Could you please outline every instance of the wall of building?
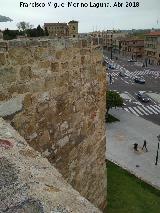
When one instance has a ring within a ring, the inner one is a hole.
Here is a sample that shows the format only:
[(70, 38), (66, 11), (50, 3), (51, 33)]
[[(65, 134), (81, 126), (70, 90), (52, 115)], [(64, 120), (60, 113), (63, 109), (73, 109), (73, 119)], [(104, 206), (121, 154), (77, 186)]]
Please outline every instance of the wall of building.
[(105, 71), (102, 66), (102, 52), (96, 45), (92, 46), (87, 40), (62, 40), (33, 40), (11, 41), (7, 43), (7, 49), (3, 48), (4, 44), (0, 45), (0, 77), (1, 81), (0, 90), (0, 116), (11, 121), (12, 126), (23, 136), (31, 147), (40, 152), (56, 167), (67, 181), (86, 198), (97, 206), (103, 210), (106, 204), (105, 149), (105, 125), (104, 121), (105, 113), (105, 94), (106, 90)]

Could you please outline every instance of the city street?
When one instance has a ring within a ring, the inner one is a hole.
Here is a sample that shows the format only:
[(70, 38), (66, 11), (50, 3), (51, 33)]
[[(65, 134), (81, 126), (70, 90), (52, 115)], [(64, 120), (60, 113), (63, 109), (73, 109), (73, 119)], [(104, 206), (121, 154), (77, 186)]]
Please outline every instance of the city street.
[[(124, 101), (124, 110), (133, 114), (139, 117), (139, 116), (156, 124), (160, 125), (160, 66), (153, 66), (149, 65), (148, 67), (142, 67), (142, 62), (129, 62), (128, 63), (127, 58), (123, 58), (116, 60), (112, 60), (108, 58), (107, 57), (107, 62), (115, 67), (115, 69), (108, 69), (107, 73), (109, 85), (109, 89), (112, 90), (116, 91), (120, 94)], [(142, 102), (137, 98), (137, 94), (139, 91), (144, 92), (147, 94), (150, 99), (151, 100), (147, 103)], [(141, 77), (145, 80), (145, 84), (141, 84), (137, 83), (134, 82), (134, 78), (137, 76)], [(120, 71), (124, 71), (127, 75), (128, 76), (122, 77), (119, 75)], [(112, 82), (110, 84), (109, 79), (109, 75), (113, 76), (111, 77)], [(105, 53), (105, 57), (107, 56)]]

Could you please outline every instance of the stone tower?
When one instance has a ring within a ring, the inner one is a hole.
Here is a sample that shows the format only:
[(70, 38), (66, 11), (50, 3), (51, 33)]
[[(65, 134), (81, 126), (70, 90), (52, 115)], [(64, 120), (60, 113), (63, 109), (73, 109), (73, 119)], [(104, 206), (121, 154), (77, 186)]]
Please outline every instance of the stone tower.
[(73, 37), (77, 37), (78, 35), (78, 21), (75, 21), (73, 20), (68, 23), (69, 32), (69, 36)]

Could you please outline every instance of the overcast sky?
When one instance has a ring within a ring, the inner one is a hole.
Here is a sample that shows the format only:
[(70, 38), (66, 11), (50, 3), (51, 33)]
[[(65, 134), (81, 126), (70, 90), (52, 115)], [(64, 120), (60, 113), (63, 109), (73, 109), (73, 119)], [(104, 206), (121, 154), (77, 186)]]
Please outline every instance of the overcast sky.
[[(21, 21), (25, 21), (28, 22), (36, 27), (38, 24), (42, 25), (46, 22), (68, 22), (71, 20), (75, 20), (79, 21), (79, 32), (87, 32), (95, 30), (120, 29), (127, 29), (154, 28), (160, 28), (160, 0), (128, 0), (128, 2), (139, 2), (139, 7), (126, 7), (127, 0), (118, 1), (123, 3), (123, 7), (121, 8), (112, 7), (116, 1), (112, 0), (104, 1), (106, 0), (71, 0), (68, 2), (78, 2), (87, 3), (91, 2), (98, 3), (104, 3), (109, 2), (109, 8), (93, 8), (89, 7), (85, 8), (77, 7), (79, 8), (68, 7), (67, 0), (11, 0), (0, 0), (0, 15), (7, 16), (14, 20), (12, 21), (14, 22), (0, 23), (0, 29), (8, 28), (12, 29), (16, 29), (16, 24)], [(27, 8), (20, 7), (20, 2), (24, 2), (28, 3), (33, 2), (43, 2), (46, 6), (42, 8), (33, 8), (31, 7)], [(63, 3), (64, 8), (60, 7), (58, 8), (54, 8), (53, 3)], [(48, 6), (48, 2), (52, 2), (51, 7)]]

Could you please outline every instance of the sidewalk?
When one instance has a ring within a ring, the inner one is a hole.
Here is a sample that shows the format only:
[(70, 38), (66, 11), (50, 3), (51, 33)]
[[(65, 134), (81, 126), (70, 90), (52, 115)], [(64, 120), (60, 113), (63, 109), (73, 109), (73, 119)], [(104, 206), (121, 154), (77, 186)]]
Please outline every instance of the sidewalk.
[[(107, 159), (116, 163), (129, 171), (134, 174), (138, 177), (159, 189), (160, 189), (160, 148), (159, 151), (159, 159), (157, 167), (155, 164), (156, 154), (158, 145), (158, 141), (157, 137), (160, 133), (160, 126), (157, 125), (142, 118), (133, 115), (120, 109), (112, 109), (110, 112), (111, 114), (120, 120), (120, 122), (115, 122), (107, 125), (106, 132), (107, 138), (106, 142), (107, 144), (106, 157)], [(143, 144), (144, 139), (146, 139), (147, 143), (148, 152), (143, 151), (141, 148)], [(138, 142), (139, 147), (139, 151), (136, 153), (133, 149), (133, 144)]]

